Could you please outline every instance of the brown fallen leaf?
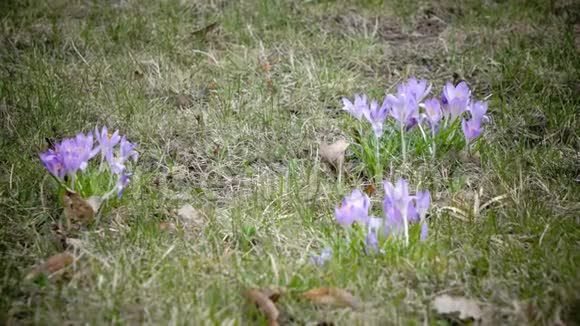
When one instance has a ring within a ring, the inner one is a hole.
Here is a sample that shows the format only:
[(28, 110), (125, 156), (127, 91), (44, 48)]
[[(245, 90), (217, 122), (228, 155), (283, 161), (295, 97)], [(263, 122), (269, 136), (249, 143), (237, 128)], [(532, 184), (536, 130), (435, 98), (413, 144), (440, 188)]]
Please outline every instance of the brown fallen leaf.
[(280, 314), (273, 301), (264, 293), (257, 289), (246, 289), (243, 294), (250, 300), (255, 303), (266, 316), (268, 320), (268, 326), (278, 326), (278, 318)]
[(187, 227), (199, 227), (203, 225), (204, 221), (203, 217), (198, 210), (189, 204), (185, 204), (176, 212), (182, 224)]
[(170, 222), (163, 221), (158, 224), (158, 226), (159, 230), (166, 231), (176, 231), (177, 229), (174, 223)]
[(67, 252), (63, 252), (50, 257), (44, 262), (40, 265), (36, 267), (25, 276), (25, 280), (31, 280), (35, 279), (42, 274), (52, 274), (63, 269), (74, 262), (74, 258), (71, 253)]
[(480, 320), (482, 317), (482, 311), (477, 301), (476, 301), (462, 297), (454, 297), (447, 295), (442, 295), (435, 298), (435, 299), (432, 303), (433, 308), (440, 314), (445, 315), (453, 315), (457, 314), (460, 320), (469, 320), (467, 319)]
[(336, 169), (340, 169), (344, 163), (345, 155), (345, 151), (350, 144), (343, 139), (341, 139), (332, 144), (321, 143), (320, 148), (320, 152), (321, 158), (327, 162)]
[(354, 309), (358, 308), (360, 304), (358, 299), (354, 296), (345, 290), (339, 288), (327, 287), (321, 287), (312, 289), (301, 294), (300, 297), (309, 300), (315, 304), (328, 305), (344, 306), (348, 306)]
[(67, 223), (68, 228), (70, 228), (72, 222), (79, 222), (85, 224), (92, 221), (102, 202), (101, 198), (97, 196), (92, 196), (85, 200), (77, 193), (67, 189), (63, 197), (64, 209), (64, 213)]
[(280, 297), (286, 293), (286, 291), (284, 288), (276, 287), (268, 287), (264, 289), (263, 288), (262, 293), (265, 294), (273, 303), (277, 302)]
[(369, 196), (373, 196), (376, 192), (377, 190), (374, 184), (373, 183), (369, 183), (371, 184), (366, 185), (364, 189), (364, 192)]

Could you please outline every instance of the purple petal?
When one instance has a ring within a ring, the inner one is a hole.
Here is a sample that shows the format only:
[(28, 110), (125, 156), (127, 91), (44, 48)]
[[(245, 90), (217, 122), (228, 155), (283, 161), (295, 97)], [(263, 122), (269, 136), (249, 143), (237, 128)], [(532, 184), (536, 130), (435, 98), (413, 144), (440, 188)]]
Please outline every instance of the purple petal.
[(376, 232), (372, 231), (365, 236), (365, 249), (367, 253), (374, 252), (378, 251), (379, 247), (379, 243), (378, 238)]
[(416, 198), (416, 207), (421, 220), (423, 220), (425, 217), (429, 208), (431, 199), (430, 196), (430, 191), (426, 190), (421, 192), (421, 191), (417, 193)]
[(322, 266), (328, 261), (332, 259), (333, 253), (332, 249), (330, 248), (327, 248), (323, 249), (320, 255), (316, 257), (316, 255), (311, 257), (311, 260), (314, 264)]
[(427, 239), (428, 235), (428, 226), (426, 222), (424, 222), (421, 224), (420, 239), (423, 241)]
[(409, 223), (414, 222), (418, 222), (420, 219), (419, 213), (418, 212), (412, 201), (409, 201), (407, 209), (407, 221), (408, 219)]
[(356, 188), (350, 195), (346, 196), (340, 207), (335, 207), (335, 217), (338, 223), (344, 226), (348, 226), (356, 221), (363, 224), (367, 222), (368, 216), (368, 211), (370, 207), (370, 200), (368, 196)]
[(123, 196), (124, 191), (127, 186), (129, 182), (129, 177), (130, 179), (131, 174), (125, 174), (121, 176), (120, 176), (117, 182), (116, 187), (118, 192), (117, 197), (117, 198), (121, 198), (122, 194)]
[(431, 125), (435, 125), (441, 118), (442, 113), (440, 103), (437, 99), (433, 98), (432, 98), (425, 101), (425, 112), (428, 119)]
[(470, 141), (476, 138), (482, 134), (483, 130), (482, 126), (481, 125), (481, 120), (477, 119), (473, 119), (469, 120), (462, 119), (462, 130), (466, 139)]

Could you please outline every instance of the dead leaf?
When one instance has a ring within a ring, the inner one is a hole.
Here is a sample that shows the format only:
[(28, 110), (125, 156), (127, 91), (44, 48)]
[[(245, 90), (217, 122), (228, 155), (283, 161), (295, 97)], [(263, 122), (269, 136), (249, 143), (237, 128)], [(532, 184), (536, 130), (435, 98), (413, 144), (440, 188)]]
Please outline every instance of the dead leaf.
[(359, 300), (354, 296), (345, 290), (339, 288), (325, 287), (311, 289), (301, 294), (300, 297), (311, 301), (316, 304), (327, 305), (345, 306), (349, 306), (354, 309), (357, 309), (359, 306)]
[(90, 196), (90, 197), (86, 199), (86, 201), (91, 207), (95, 213), (98, 212), (99, 209), (102, 203), (102, 198), (99, 196)]
[(287, 291), (283, 288), (277, 287), (268, 287), (262, 290), (263, 295), (264, 294), (274, 303), (278, 301), (278, 299)]
[(373, 196), (376, 192), (377, 189), (376, 188), (374, 184), (370, 183), (371, 184), (366, 185), (364, 189), (364, 192), (369, 196)]
[(480, 320), (482, 317), (482, 312), (478, 303), (478, 302), (473, 300), (462, 297), (454, 297), (447, 295), (443, 295), (436, 297), (432, 304), (433, 308), (440, 314), (445, 315), (451, 315), (458, 314), (460, 320), (469, 320), (467, 319)]
[(326, 161), (332, 166), (336, 169), (340, 169), (344, 163), (345, 155), (345, 151), (350, 144), (343, 139), (341, 139), (330, 145), (323, 142), (320, 146), (320, 154), (322, 159)]
[(184, 204), (177, 212), (178, 217), (184, 226), (193, 227), (198, 227), (204, 225), (204, 220), (199, 211), (189, 204)]
[(166, 231), (176, 231), (177, 229), (174, 223), (163, 221), (164, 222), (160, 222), (158, 225), (159, 230)]
[(71, 222), (80, 222), (85, 224), (91, 221), (94, 217), (100, 206), (102, 202), (101, 198), (97, 196), (92, 196), (85, 200), (80, 195), (73, 191), (67, 189), (65, 193), (63, 198), (64, 206), (64, 214), (67, 221), (67, 225), (70, 229)]
[(25, 280), (32, 280), (36, 278), (42, 274), (52, 274), (63, 269), (74, 262), (74, 258), (71, 253), (67, 252), (63, 252), (50, 257), (42, 264), (34, 269), (26, 275)]
[(268, 320), (268, 325), (273, 326), (277, 326), (278, 322), (279, 312), (274, 303), (266, 294), (257, 289), (248, 289), (244, 291), (244, 295), (250, 300), (256, 304), (266, 316)]

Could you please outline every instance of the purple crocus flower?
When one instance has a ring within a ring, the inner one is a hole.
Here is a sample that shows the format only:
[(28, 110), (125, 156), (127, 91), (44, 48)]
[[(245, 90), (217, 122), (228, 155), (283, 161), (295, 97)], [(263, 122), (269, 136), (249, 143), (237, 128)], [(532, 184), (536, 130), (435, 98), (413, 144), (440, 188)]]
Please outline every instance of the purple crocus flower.
[(120, 156), (124, 158), (125, 160), (129, 158), (132, 158), (134, 162), (136, 162), (138, 157), (138, 154), (134, 149), (137, 145), (126, 140), (125, 136), (124, 135), (121, 139), (120, 144)]
[(52, 174), (57, 178), (62, 179), (67, 172), (64, 167), (61, 156), (57, 154), (54, 150), (49, 150), (39, 154), (40, 159), (44, 167)]
[(420, 216), (418, 211), (413, 201), (412, 200), (408, 203), (407, 212), (407, 218), (409, 222), (417, 222), (420, 220)]
[(117, 129), (112, 135), (108, 133), (108, 130), (106, 126), (103, 126), (100, 132), (98, 130), (95, 126), (95, 136), (99, 144), (98, 148), (99, 148), (102, 156), (106, 158), (109, 153), (112, 153), (114, 146), (119, 142), (121, 138)]
[(117, 194), (117, 198), (120, 199), (122, 197), (123, 193), (129, 182), (129, 177), (130, 179), (131, 174), (127, 173), (128, 174), (123, 174), (123, 175), (119, 177), (116, 186)]
[(83, 159), (80, 155), (79, 147), (75, 139), (65, 139), (60, 143), (55, 144), (55, 151), (60, 157), (62, 161), (63, 167), (67, 174), (74, 176), (83, 163)]
[(371, 124), (373, 128), (376, 138), (380, 138), (383, 133), (383, 127), (384, 121), (388, 114), (388, 105), (386, 99), (380, 107), (377, 101), (373, 100), (370, 105), (370, 110), (362, 111), (365, 117)]
[(428, 226), (426, 222), (425, 221), (421, 223), (420, 238), (423, 241), (427, 239), (428, 233)]
[(415, 101), (417, 103), (421, 102), (428, 94), (431, 90), (431, 85), (427, 86), (427, 81), (423, 79), (423, 80), (418, 81), (413, 77), (408, 79), (407, 83), (402, 83), (398, 85), (397, 90), (397, 94), (405, 94), (408, 96), (412, 97)]
[(121, 174), (125, 169), (125, 163), (127, 159), (132, 158), (135, 162), (137, 159), (137, 152), (133, 150), (136, 145), (127, 141), (125, 136), (123, 136), (120, 141), (120, 147), (118, 156), (114, 156), (112, 150), (106, 153), (106, 157), (107, 161), (112, 172), (116, 174)]
[[(387, 190), (387, 186), (385, 183), (385, 189), (386, 195), (383, 201), (383, 208), (385, 215), (385, 235), (397, 233), (403, 228), (404, 224), (403, 216), (401, 214), (401, 210), (394, 205), (394, 198), (393, 193), (395, 192), (394, 188), (390, 182), (384, 181), (389, 184), (389, 190)], [(409, 204), (412, 204), (410, 197), (406, 208), (408, 209)]]
[(413, 205), (412, 198), (409, 194), (408, 187), (408, 183), (403, 179), (399, 179), (395, 185), (387, 181), (384, 181), (384, 186), (386, 194), (384, 204), (389, 207), (391, 204), (400, 215), (403, 221), (404, 234), (405, 238), (405, 244), (408, 245), (409, 241), (408, 226), (409, 220), (413, 220), (418, 219), (417, 211)]
[(414, 97), (405, 93), (394, 95), (389, 94), (386, 98), (387, 106), (390, 107), (390, 114), (401, 126), (401, 124), (407, 127), (413, 126), (418, 119), (418, 105)]
[(465, 82), (461, 82), (456, 86), (449, 82), (448, 82), (443, 89), (441, 100), (443, 106), (442, 108), (444, 116), (452, 122), (466, 110), (469, 104), (471, 92), (468, 86)]
[(463, 81), (456, 86), (454, 86), (451, 82), (447, 82), (443, 89), (441, 100), (444, 106), (446, 105), (454, 99), (458, 98), (463, 99), (468, 99), (469, 100), (471, 92), (468, 85)]
[(354, 104), (347, 98), (343, 98), (343, 109), (351, 114), (351, 115), (360, 120), (362, 118), (365, 111), (368, 111), (368, 100), (366, 95), (359, 95), (355, 95)]
[(356, 188), (349, 196), (346, 196), (340, 207), (335, 207), (335, 217), (338, 223), (344, 226), (349, 226), (356, 221), (363, 223), (366, 223), (368, 219), (368, 211), (370, 207), (370, 200), (368, 196)]
[(442, 116), (442, 113), (440, 103), (437, 99), (433, 98), (429, 99), (427, 99), (424, 104), (425, 106), (425, 114), (424, 116), (428, 122), (429, 125), (431, 129), (434, 129), (437, 125)]
[(79, 168), (84, 171), (88, 165), (88, 161), (98, 153), (99, 149), (97, 148), (93, 148), (93, 137), (90, 131), (87, 135), (80, 133), (75, 137), (75, 141), (77, 147), (80, 164)]
[(326, 262), (327, 261), (331, 260), (333, 255), (333, 252), (331, 248), (324, 248), (319, 256), (312, 256), (311, 259), (312, 262), (317, 265), (323, 266)]
[(406, 213), (409, 203), (412, 199), (410, 195), (409, 196), (408, 183), (403, 179), (399, 179), (395, 185), (388, 181), (384, 181), (383, 185), (386, 193), (386, 197), (390, 202), (396, 208), (402, 213)]
[(481, 135), (483, 131), (482, 124), (482, 119), (479, 119), (473, 118), (469, 120), (463, 119), (462, 122), (462, 128), (464, 135), (468, 142), (476, 138)]
[(423, 191), (421, 191), (417, 192), (416, 197), (416, 208), (421, 221), (425, 219), (427, 212), (429, 208), (431, 199), (430, 196), (430, 192), (427, 190)]
[(470, 112), (473, 119), (478, 119), (482, 121), (487, 122), (489, 121), (489, 117), (486, 114), (488, 107), (488, 102), (476, 101), (472, 103), (468, 109)]
[(447, 108), (446, 114), (448, 119), (452, 122), (456, 120), (463, 112), (467, 111), (469, 103), (469, 99), (467, 98), (455, 98), (448, 103)]

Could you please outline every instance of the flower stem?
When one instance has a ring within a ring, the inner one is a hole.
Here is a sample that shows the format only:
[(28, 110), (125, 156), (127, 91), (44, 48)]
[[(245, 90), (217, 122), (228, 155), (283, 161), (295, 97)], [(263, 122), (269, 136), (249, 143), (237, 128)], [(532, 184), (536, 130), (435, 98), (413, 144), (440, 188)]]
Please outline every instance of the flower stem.
[(470, 143), (470, 142), (466, 137), (466, 146), (469, 157), (470, 156), (472, 155)]
[(402, 150), (403, 164), (406, 164), (406, 149), (404, 133), (404, 125), (401, 123), (400, 127), (401, 141)]
[[(426, 144), (428, 142), (426, 134), (421, 124), (419, 122), (418, 126), (420, 130), (422, 136)], [(429, 149), (431, 154), (433, 154), (433, 149), (431, 146)]]
[(376, 170), (376, 174), (375, 175), (377, 178), (377, 182), (379, 182), (382, 177), (382, 165), (380, 159), (380, 146), (379, 139), (377, 136), (375, 139), (376, 141), (375, 154), (376, 166), (375, 164)]
[(408, 221), (407, 214), (406, 210), (405, 210), (402, 215), (403, 216), (404, 226), (405, 245), (407, 247), (409, 244), (409, 236)]
[(102, 172), (103, 170), (104, 164), (103, 166), (104, 162), (104, 155), (101, 155), (101, 159), (99, 167), (99, 172)]
[(435, 133), (435, 129), (433, 128), (431, 129), (432, 133), (432, 151), (433, 159), (437, 158), (436, 157), (436, 144), (435, 137), (436, 137)]
[(380, 163), (380, 159), (379, 144), (379, 138), (376, 138), (376, 142), (375, 155), (377, 163)]
[(74, 192), (75, 188), (75, 180), (76, 174), (72, 174), (70, 175), (71, 177), (71, 188)]

